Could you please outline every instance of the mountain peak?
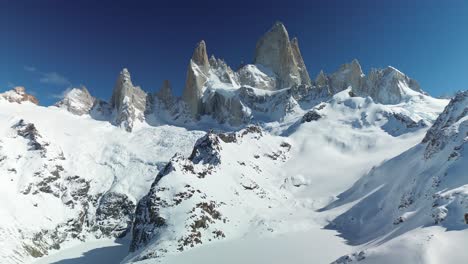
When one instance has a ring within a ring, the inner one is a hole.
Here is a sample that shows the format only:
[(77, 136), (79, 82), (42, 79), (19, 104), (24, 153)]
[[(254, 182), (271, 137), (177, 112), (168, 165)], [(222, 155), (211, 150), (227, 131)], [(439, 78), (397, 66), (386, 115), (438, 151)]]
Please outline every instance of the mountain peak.
[(63, 99), (56, 103), (55, 106), (60, 107), (58, 108), (63, 108), (72, 113), (77, 115), (81, 115), (88, 114), (94, 105), (96, 98), (92, 97), (86, 87), (82, 86), (84, 87), (78, 88), (73, 88), (66, 93)]
[(192, 56), (192, 61), (196, 64), (201, 67), (205, 70), (207, 71), (209, 68), (209, 62), (207, 53), (206, 44), (204, 40), (201, 40), (197, 45)]
[(9, 102), (13, 102), (20, 103), (28, 101), (38, 105), (39, 103), (38, 99), (34, 96), (26, 93), (26, 89), (22, 86), (18, 86), (13, 88), (13, 89), (0, 94), (0, 97), (5, 99), (9, 101)]
[(132, 85), (131, 77), (128, 69), (124, 68), (120, 73), (117, 79), (113, 92), (111, 100), (111, 106), (114, 110), (115, 114), (113, 120), (114, 123), (125, 128), (129, 133), (133, 128), (133, 124), (136, 118), (137, 119), (143, 120), (143, 114), (146, 108), (146, 94), (140, 87)]
[(315, 80), (315, 84), (320, 87), (323, 86), (329, 85), (328, 84), (328, 78), (322, 69), (316, 77)]
[(157, 97), (166, 104), (170, 103), (170, 100), (171, 102), (173, 96), (172, 93), (172, 89), (169, 80), (164, 80), (161, 88), (156, 94)]
[(131, 81), (131, 77), (130, 73), (127, 68), (123, 68), (120, 72), (118, 78), (118, 82), (122, 83), (126, 82), (130, 82), (128, 83), (132, 84)]
[[(292, 44), (285, 26), (280, 22), (276, 22), (274, 26), (259, 39), (256, 45), (254, 63), (259, 64), (270, 69), (277, 75), (278, 79), (276, 88), (279, 89), (293, 86), (301, 83), (310, 84), (310, 78), (306, 77), (307, 70), (306, 70), (297, 44), (297, 40)], [(305, 80), (301, 80), (303, 76)]]

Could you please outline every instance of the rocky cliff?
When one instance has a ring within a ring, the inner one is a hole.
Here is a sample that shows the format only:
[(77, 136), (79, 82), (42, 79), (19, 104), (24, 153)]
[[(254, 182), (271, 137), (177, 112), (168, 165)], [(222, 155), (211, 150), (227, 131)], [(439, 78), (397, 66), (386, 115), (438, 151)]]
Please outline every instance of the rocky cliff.
[(270, 89), (279, 89), (300, 84), (306, 84), (310, 85), (310, 79), (302, 59), (296, 39), (292, 45), (287, 31), (285, 27), (282, 23), (278, 22), (266, 33), (260, 38), (256, 45), (254, 63), (262, 65), (272, 70), (278, 76), (278, 81), (275, 87), (271, 87)]
[(208, 59), (205, 42), (201, 40), (198, 44), (193, 54), (188, 67), (186, 80), (185, 87), (183, 92), (182, 99), (187, 105), (190, 115), (195, 118), (199, 116), (200, 112), (200, 99), (202, 95), (204, 86), (208, 78), (209, 71), (210, 65)]

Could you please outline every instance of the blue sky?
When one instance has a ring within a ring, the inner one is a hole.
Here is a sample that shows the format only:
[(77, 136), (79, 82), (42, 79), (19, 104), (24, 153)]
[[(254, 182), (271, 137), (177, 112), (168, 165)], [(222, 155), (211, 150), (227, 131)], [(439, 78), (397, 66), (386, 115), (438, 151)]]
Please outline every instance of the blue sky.
[(23, 0), (2, 0), (0, 4), (0, 91), (6, 90), (15, 85), (21, 85), (34, 92), (43, 104), (48, 105), (58, 100), (64, 90), (71, 86), (85, 85), (95, 97), (109, 99), (118, 73), (124, 66), (129, 69), (135, 84), (140, 85), (145, 91), (155, 91), (159, 89), (164, 79), (169, 79), (176, 93), (181, 94), (185, 80), (187, 66), (196, 43), (203, 38), (207, 42), (208, 53), (224, 59), (234, 69), (243, 61), (247, 63), (252, 61), (257, 39), (278, 20), (285, 24), (291, 37), (297, 36), (302, 53), (310, 74), (314, 76), (322, 69), (329, 73), (334, 71), (342, 64), (357, 57), (366, 73), (370, 68), (392, 65), (420, 82), (422, 88), (435, 96), (445, 95), (468, 88), (468, 6), (468, 1), (456, 0), (441, 1), (429, 0), (404, 1), (400, 0), (374, 1), (367, 0), (281, 1), (247, 1), (243, 0), (229, 1), (99, 1)]

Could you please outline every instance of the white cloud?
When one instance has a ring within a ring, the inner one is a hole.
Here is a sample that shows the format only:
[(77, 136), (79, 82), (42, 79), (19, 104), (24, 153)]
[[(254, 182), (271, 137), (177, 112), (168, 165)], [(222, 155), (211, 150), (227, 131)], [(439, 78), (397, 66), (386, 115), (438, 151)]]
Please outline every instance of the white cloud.
[(52, 94), (51, 97), (57, 99), (61, 100), (62, 99), (63, 99), (72, 88), (68, 88), (66, 89), (60, 93), (58, 94)]
[(32, 66), (24, 66), (24, 70), (31, 72), (34, 72), (38, 70), (34, 67)]
[(58, 86), (71, 86), (71, 83), (67, 78), (60, 74), (56, 72), (43, 72), (36, 68), (37, 67), (29, 66), (23, 66), (24, 70), (35, 74), (40, 76), (39, 82), (47, 84), (50, 84)]
[(51, 72), (47, 73), (41, 73), (42, 76), (39, 81), (42, 83), (57, 85), (59, 86), (64, 85), (70, 85), (70, 81), (65, 77), (55, 72)]

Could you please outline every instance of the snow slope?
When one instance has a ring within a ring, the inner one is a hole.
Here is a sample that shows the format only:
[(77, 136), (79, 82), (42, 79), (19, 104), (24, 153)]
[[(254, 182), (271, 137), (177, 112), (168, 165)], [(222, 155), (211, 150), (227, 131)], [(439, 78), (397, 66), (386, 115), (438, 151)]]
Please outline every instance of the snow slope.
[[(468, 134), (468, 91), (457, 93), (428, 132), (421, 143), (377, 167), (361, 178), (348, 190), (339, 195), (339, 199), (324, 209), (332, 208), (358, 200), (354, 206), (332, 221), (327, 228), (337, 229), (346, 240), (353, 244), (366, 244), (367, 249), (360, 256), (368, 256), (368, 263), (375, 263), (380, 259), (388, 262), (397, 261), (401, 263), (441, 263), (437, 261), (450, 259), (450, 263), (461, 263), (466, 261), (468, 255), (462, 252), (454, 254), (445, 247), (456, 248), (467, 244), (468, 212), (468, 168), (466, 143)], [(346, 258), (351, 256), (346, 256), (339, 261), (346, 262)]]
[[(261, 254), (263, 246), (254, 244), (259, 240), (273, 244), (282, 238), (290, 239), (287, 248), (276, 255), (280, 259), (292, 259), (296, 263), (306, 262), (305, 257), (314, 255), (323, 263), (331, 262), (341, 254), (346, 254), (356, 249), (345, 245), (331, 232), (321, 229), (327, 222), (343, 212), (349, 205), (322, 212), (316, 211), (335, 199), (336, 194), (349, 187), (362, 175), (381, 162), (397, 155), (420, 142), (430, 122), (444, 106), (446, 102), (426, 97), (416, 98), (411, 103), (399, 105), (386, 105), (376, 104), (369, 98), (351, 97), (348, 89), (335, 95), (331, 100), (319, 104), (314, 109), (321, 118), (308, 122), (298, 115), (288, 123), (267, 123), (263, 128), (252, 126), (235, 133), (209, 134), (199, 140), (190, 157), (174, 156), (168, 166), (158, 176), (147, 196), (138, 205), (133, 232), (132, 251), (125, 263), (141, 262), (146, 263), (181, 263), (193, 257), (203, 259), (205, 263), (216, 263), (216, 259), (212, 259), (207, 255), (210, 250), (221, 250), (232, 262), (257, 259), (262, 262), (271, 260), (274, 255), (268, 256)], [(293, 250), (304, 247), (303, 243), (316, 243), (316, 239), (300, 236), (303, 232), (322, 238), (334, 250), (324, 253), (322, 247), (308, 247), (308, 252)], [(392, 129), (399, 129), (398, 137), (388, 133), (387, 122), (392, 122)], [(238, 255), (243, 245), (251, 245), (250, 253)], [(301, 255), (293, 257), (294, 252)]]

